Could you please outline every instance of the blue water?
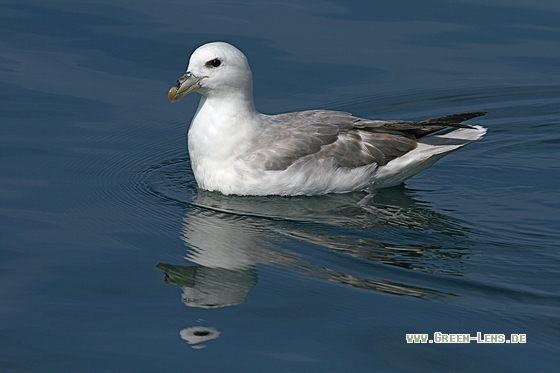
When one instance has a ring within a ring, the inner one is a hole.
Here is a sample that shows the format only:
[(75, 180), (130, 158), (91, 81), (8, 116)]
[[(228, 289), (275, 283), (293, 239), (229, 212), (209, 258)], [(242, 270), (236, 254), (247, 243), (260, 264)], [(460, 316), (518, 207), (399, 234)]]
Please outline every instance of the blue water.
[[(256, 1), (0, 1), (0, 372), (476, 372), (554, 372), (560, 364), (560, 11), (558, 1), (292, 1), (278, 2)], [(337, 109), (374, 119), (420, 119), (459, 112), (485, 110), (489, 115), (471, 121), (489, 128), (484, 139), (452, 154), (402, 186), (382, 190), (363, 208), (357, 206), (363, 193), (314, 197), (234, 197), (198, 190), (190, 170), (185, 135), (199, 99), (194, 94), (171, 106), (166, 99), (167, 90), (184, 71), (191, 52), (200, 45), (217, 39), (232, 43), (245, 52), (254, 71), (256, 107), (265, 114), (313, 108)], [(406, 344), (406, 333), (439, 333), (526, 334), (526, 344)]]

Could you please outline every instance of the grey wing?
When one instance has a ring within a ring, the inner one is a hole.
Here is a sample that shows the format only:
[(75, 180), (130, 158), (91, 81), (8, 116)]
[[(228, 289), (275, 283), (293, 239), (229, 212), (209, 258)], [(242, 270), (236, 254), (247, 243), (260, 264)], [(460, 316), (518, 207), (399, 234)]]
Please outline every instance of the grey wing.
[(269, 170), (284, 170), (296, 162), (314, 159), (318, 162), (328, 161), (338, 167), (354, 168), (374, 164), (382, 166), (416, 148), (418, 139), (428, 134), (447, 128), (460, 128), (471, 127), (461, 122), (487, 114), (483, 112), (476, 112), (450, 115), (417, 122), (394, 120), (372, 120), (355, 117), (346, 112), (321, 110), (310, 110), (269, 116), (263, 114), (260, 132), (255, 135), (252, 148), (247, 151), (246, 159), (259, 167)]
[(416, 141), (413, 137), (385, 126), (389, 121), (373, 121), (363, 120), (345, 112), (318, 110), (282, 114), (262, 117), (262, 126), (245, 158), (252, 163), (266, 170), (284, 170), (298, 161), (313, 160), (320, 162), (328, 161), (338, 167), (354, 168), (372, 164), (383, 165), (395, 158), (402, 155), (416, 147)]

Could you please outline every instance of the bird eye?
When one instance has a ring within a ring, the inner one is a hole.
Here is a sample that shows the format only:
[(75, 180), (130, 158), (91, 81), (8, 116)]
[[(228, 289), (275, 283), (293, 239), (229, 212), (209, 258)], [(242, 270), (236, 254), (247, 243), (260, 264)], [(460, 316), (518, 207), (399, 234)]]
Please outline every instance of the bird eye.
[(211, 60), (207, 62), (206, 61), (206, 66), (211, 67), (219, 67), (221, 65), (221, 61), (220, 60), (216, 58), (216, 59)]

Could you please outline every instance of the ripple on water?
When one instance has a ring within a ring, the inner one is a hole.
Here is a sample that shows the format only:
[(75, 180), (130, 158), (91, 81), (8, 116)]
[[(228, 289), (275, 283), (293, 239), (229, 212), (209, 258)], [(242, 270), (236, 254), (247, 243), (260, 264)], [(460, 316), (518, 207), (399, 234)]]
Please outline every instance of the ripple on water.
[[(171, 234), (177, 231), (176, 212), (163, 208), (160, 200), (152, 196), (153, 191), (150, 189), (151, 177), (158, 174), (153, 172), (163, 164), (178, 162), (184, 165), (186, 152), (184, 140), (178, 147), (175, 131), (184, 132), (184, 124), (164, 121), (147, 123), (145, 119), (126, 116), (117, 116), (109, 122), (101, 125), (87, 124), (88, 130), (84, 130), (79, 138), (70, 137), (63, 141), (71, 156), (66, 158), (63, 166), (73, 178), (73, 186), (67, 189), (69, 193), (77, 193), (79, 200), (76, 207), (88, 212), (92, 218), (106, 224), (115, 221), (122, 225), (141, 225), (146, 232), (156, 225)], [(175, 173), (188, 179), (192, 173), (181, 171)], [(177, 181), (177, 185), (185, 185), (182, 180)], [(145, 216), (153, 216), (157, 219), (146, 219)], [(111, 215), (106, 214), (110, 209)]]

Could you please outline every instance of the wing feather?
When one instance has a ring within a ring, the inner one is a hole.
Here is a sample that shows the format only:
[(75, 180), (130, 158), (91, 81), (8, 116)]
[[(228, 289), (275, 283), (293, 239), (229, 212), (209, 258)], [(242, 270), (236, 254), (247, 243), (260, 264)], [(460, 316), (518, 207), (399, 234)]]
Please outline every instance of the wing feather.
[(389, 121), (363, 119), (355, 117), (346, 112), (322, 110), (311, 110), (300, 112), (271, 115), (263, 115), (259, 132), (255, 137), (251, 147), (245, 155), (245, 160), (264, 170), (280, 171), (286, 169), (296, 162), (316, 161), (321, 162), (328, 160), (336, 167), (355, 168), (374, 164), (382, 166), (416, 148), (418, 138), (447, 127), (459, 128), (470, 127), (460, 122), (486, 114), (482, 112), (456, 114), (418, 122), (393, 120)]

